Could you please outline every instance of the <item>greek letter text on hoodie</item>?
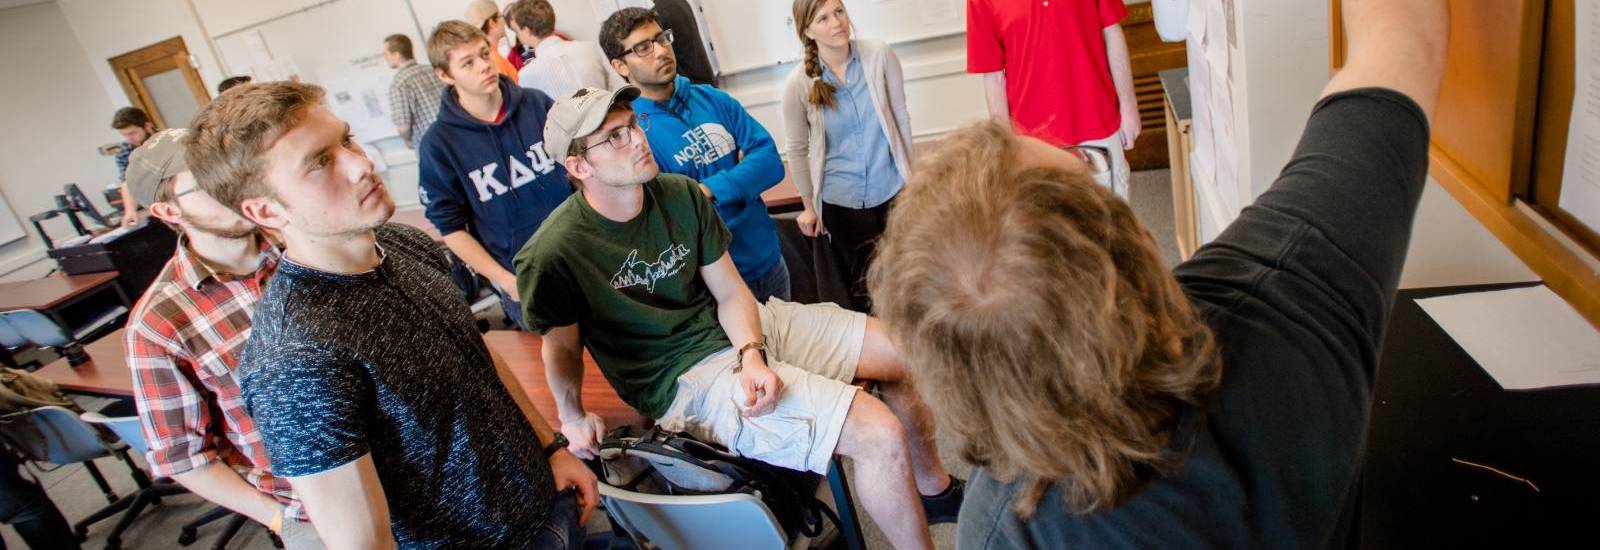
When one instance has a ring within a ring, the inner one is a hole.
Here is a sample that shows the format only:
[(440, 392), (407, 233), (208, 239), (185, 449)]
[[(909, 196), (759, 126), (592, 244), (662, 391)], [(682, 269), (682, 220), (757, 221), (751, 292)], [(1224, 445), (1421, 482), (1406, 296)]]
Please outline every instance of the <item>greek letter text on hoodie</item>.
[(542, 92), (521, 88), (503, 75), (499, 79), (504, 112), (499, 123), (487, 123), (474, 118), (460, 104), (451, 85), (443, 90), (439, 117), (423, 138), (419, 148), (420, 168), (419, 196), (428, 218), (443, 235), (466, 229), (508, 271), (513, 257), (553, 209), (567, 198), (572, 191), (561, 163), (550, 158), (542, 144), (546, 114), (554, 101)]

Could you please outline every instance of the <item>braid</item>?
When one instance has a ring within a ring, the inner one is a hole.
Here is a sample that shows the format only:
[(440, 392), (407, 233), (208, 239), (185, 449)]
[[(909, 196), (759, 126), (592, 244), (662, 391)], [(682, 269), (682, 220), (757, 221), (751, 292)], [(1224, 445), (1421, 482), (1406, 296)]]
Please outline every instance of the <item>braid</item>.
[(819, 59), (818, 46), (814, 40), (805, 39), (804, 44), (804, 66), (806, 74), (814, 79), (808, 100), (811, 104), (831, 108), (835, 107), (834, 94), (835, 90), (834, 86), (825, 81), (822, 77), (822, 68)]

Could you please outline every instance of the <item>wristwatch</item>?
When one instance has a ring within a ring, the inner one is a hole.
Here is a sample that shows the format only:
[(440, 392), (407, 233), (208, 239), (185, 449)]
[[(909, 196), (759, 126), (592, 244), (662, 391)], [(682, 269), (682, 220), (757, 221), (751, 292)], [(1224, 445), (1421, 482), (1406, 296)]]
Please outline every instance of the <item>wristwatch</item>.
[(552, 457), (554, 453), (561, 449), (565, 448), (569, 445), (569, 441), (565, 435), (559, 432), (554, 435), (553, 441), (543, 448), (543, 453), (546, 458)]
[(757, 350), (760, 354), (764, 364), (767, 362), (766, 346), (762, 340), (755, 340), (746, 344), (739, 349), (737, 357), (741, 361), (747, 351), (752, 349)]

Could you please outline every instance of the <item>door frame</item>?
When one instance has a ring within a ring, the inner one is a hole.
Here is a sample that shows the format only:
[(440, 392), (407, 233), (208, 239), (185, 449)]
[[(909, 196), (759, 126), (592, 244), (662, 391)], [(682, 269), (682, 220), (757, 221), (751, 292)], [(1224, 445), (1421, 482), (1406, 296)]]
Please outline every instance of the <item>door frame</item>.
[(151, 118), (158, 128), (166, 128), (171, 126), (158, 109), (143, 84), (143, 79), (134, 73), (136, 67), (165, 58), (173, 60), (193, 95), (198, 107), (203, 108), (211, 99), (210, 93), (193, 64), (182, 36), (175, 36), (166, 40), (126, 53), (108, 59), (113, 71), (132, 104), (144, 110)]

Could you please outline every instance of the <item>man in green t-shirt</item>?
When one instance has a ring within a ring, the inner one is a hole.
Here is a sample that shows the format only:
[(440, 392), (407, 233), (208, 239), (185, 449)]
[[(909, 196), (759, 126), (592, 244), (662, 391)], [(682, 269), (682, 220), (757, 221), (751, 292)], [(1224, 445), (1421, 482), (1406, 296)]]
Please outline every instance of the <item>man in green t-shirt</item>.
[[(623, 400), (669, 429), (727, 446), (741, 455), (792, 469), (825, 472), (834, 453), (853, 458), (862, 503), (898, 548), (930, 548), (927, 522), (954, 521), (961, 497), (961, 483), (943, 470), (933, 445), (925, 410), (908, 381), (907, 368), (877, 319), (829, 305), (802, 305), (775, 300), (759, 305), (743, 282), (727, 252), (729, 233), (697, 181), (659, 171), (642, 131), (649, 121), (635, 116), (630, 104), (639, 91), (628, 85), (614, 91), (585, 88), (558, 99), (548, 115), (544, 143), (553, 158), (560, 158), (579, 190), (557, 207), (515, 257), (514, 264), (527, 326), (545, 335), (541, 351), (571, 451), (581, 457), (594, 457), (605, 427), (597, 415), (586, 413), (579, 397), (582, 349), (586, 347)], [(878, 381), (884, 400), (856, 391), (853, 380)]]

